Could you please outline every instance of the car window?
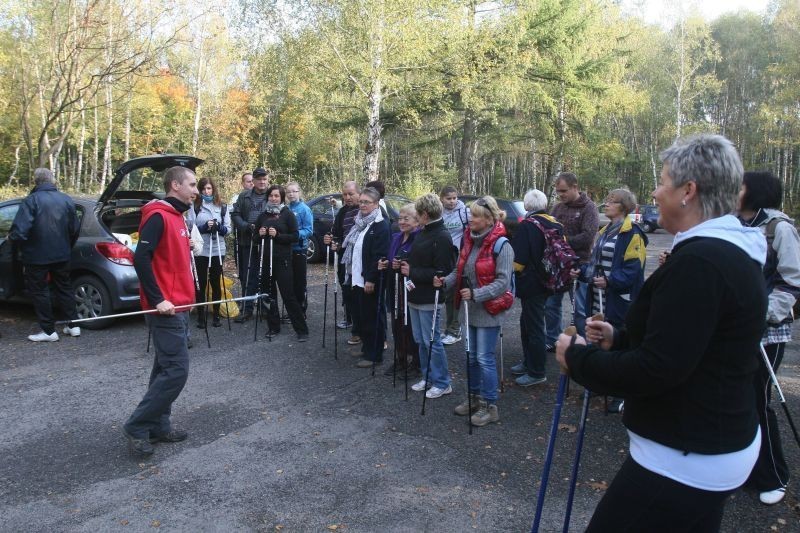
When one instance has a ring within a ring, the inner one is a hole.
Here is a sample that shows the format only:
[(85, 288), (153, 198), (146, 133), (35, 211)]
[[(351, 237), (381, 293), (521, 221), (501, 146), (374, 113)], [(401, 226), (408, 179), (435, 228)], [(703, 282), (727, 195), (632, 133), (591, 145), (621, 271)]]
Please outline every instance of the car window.
[(163, 172), (157, 172), (149, 168), (144, 167), (133, 171), (126, 176), (122, 181), (115, 195), (119, 195), (120, 192), (127, 191), (148, 191), (163, 193)]
[(521, 201), (512, 201), (513, 205), (516, 210), (517, 217), (518, 216), (523, 216), (525, 213), (524, 203)]
[[(310, 206), (311, 211), (314, 216), (332, 216), (331, 204), (329, 202), (329, 198), (326, 197), (317, 202)], [(333, 215), (338, 212), (338, 208), (334, 207), (333, 211)]]
[(20, 204), (12, 204), (0, 208), (0, 238), (5, 239), (9, 233), (14, 219)]
[(383, 199), (387, 205), (394, 214), (398, 213), (401, 207), (406, 204), (412, 202), (408, 199), (404, 198), (400, 196), (392, 195), (388, 195)]

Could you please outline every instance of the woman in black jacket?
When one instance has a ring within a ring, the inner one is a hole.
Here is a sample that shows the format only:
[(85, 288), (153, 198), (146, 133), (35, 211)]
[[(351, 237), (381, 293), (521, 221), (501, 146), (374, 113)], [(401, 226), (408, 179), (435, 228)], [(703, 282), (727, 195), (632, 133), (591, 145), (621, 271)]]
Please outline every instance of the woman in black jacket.
[(742, 163), (730, 140), (718, 135), (703, 135), (679, 140), (660, 155), (663, 165), (660, 183), (653, 195), (660, 209), (659, 225), (676, 235), (671, 255), (644, 284), (626, 316), (626, 331), (615, 330), (608, 322), (587, 321), (587, 338), (559, 336), (556, 355), (563, 371), (593, 392), (625, 398), (623, 420), (630, 437), (630, 453), (595, 511), (587, 531), (719, 531), (726, 498), (746, 481), (757, 459), (761, 440), (753, 383), (759, 367), (758, 351), (767, 311), (767, 297), (760, 269), (766, 260), (766, 241), (758, 228), (744, 228), (731, 213), (735, 210), (743, 172)]
[[(265, 211), (260, 215), (255, 224), (264, 246), (263, 267), (261, 271), (261, 294), (268, 294), (271, 301), (267, 312), (268, 336), (277, 335), (280, 331), (280, 315), (277, 304), (272, 305), (275, 299), (277, 285), (299, 342), (308, 341), (308, 327), (300, 304), (294, 295), (291, 262), (292, 245), (298, 241), (298, 228), (296, 219), (290, 208), (285, 205), (285, 189), (279, 185), (272, 185), (267, 190), (268, 205)], [(273, 265), (270, 269), (270, 258)]]

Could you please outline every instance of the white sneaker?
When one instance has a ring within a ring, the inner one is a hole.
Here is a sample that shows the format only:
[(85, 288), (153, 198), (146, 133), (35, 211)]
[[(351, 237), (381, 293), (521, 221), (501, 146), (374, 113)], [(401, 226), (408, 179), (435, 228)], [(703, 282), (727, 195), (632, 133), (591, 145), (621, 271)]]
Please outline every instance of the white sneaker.
[(450, 334), (447, 334), (442, 340), (442, 344), (447, 345), (451, 345), (461, 341), (461, 336), (454, 336)]
[(769, 505), (773, 505), (779, 503), (784, 498), (785, 494), (785, 488), (782, 487), (771, 491), (761, 492), (759, 496), (760, 501), (764, 504)]
[(430, 399), (434, 399), (452, 393), (452, 387), (448, 385), (446, 389), (442, 389), (435, 386), (431, 387), (426, 393), (426, 397)]
[(428, 388), (427, 383), (424, 379), (422, 379), (411, 387), (413, 391), (420, 392)]
[(73, 327), (65, 326), (63, 329), (63, 333), (64, 335), (68, 335), (72, 337), (78, 337), (82, 334), (81, 333), (80, 327)]
[(29, 335), (28, 338), (30, 341), (37, 342), (54, 342), (60, 339), (55, 331), (51, 334), (47, 334), (43, 332), (36, 334)]

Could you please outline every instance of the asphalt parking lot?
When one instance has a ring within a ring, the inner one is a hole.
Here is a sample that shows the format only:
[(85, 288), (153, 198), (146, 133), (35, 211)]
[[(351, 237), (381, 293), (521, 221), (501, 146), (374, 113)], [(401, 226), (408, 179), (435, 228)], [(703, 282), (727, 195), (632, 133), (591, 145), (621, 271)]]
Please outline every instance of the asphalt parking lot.
[[(504, 337), (505, 390), (499, 401), (501, 423), (467, 432), (466, 419), (452, 415), (452, 408), (464, 398), (463, 345), (459, 343), (447, 349), (455, 394), (428, 402), (425, 416), (420, 415), (421, 395), (410, 391), (406, 402), (403, 381), (357, 368), (344, 334), (338, 336), (338, 360), (333, 359), (332, 329), (328, 329), (327, 348), (321, 348), (321, 325), (333, 316), (323, 317), (323, 266), (310, 268), (310, 342), (298, 345), (288, 326), (271, 343), (263, 337), (263, 324), (254, 343), (254, 323), (210, 329), (211, 348), (207, 348), (203, 331), (192, 327), (193, 345), (189, 382), (174, 407), (173, 423), (191, 434), (183, 443), (157, 445), (156, 452), (147, 462), (130, 457), (119, 427), (143, 396), (153, 356), (145, 352), (147, 334), (141, 318), (123, 319), (110, 328), (54, 343), (32, 344), (24, 338), (36, 329), (32, 309), (21, 304), (0, 309), (0, 454), (0, 530), (5, 531), (437, 531), (530, 531), (558, 378), (554, 360), (548, 363), (548, 383), (528, 389), (515, 388), (507, 369), (521, 358), (517, 308), (507, 324)], [(581, 531), (625, 455), (628, 439), (617, 415), (604, 415), (601, 397), (592, 400), (571, 529)], [(762, 506), (753, 492), (739, 491), (726, 507), (723, 531), (800, 531), (800, 490), (794, 480), (784, 501), (773, 507)], [(544, 513), (543, 531), (561, 530), (582, 394), (575, 383), (562, 413), (558, 442)], [(793, 415), (800, 422), (800, 357), (795, 343), (791, 344), (779, 375)], [(785, 452), (793, 472), (798, 472), (800, 453), (780, 412)], [(669, 246), (670, 236), (662, 232), (651, 235), (650, 268), (659, 250)]]

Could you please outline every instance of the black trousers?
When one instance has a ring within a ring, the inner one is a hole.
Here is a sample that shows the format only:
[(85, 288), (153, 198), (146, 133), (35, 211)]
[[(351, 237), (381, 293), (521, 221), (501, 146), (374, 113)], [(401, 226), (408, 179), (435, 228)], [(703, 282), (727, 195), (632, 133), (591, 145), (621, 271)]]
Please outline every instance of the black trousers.
[(370, 294), (366, 293), (362, 287), (354, 286), (352, 290), (352, 294), (357, 303), (353, 308), (353, 318), (354, 328), (358, 323), (358, 329), (362, 342), (364, 359), (376, 362), (382, 362), (383, 358), (386, 324), (386, 318), (385, 303), (382, 296), (379, 303), (378, 287)]
[[(205, 296), (207, 292), (207, 283), (211, 285), (212, 300), (220, 300), (222, 295), (221, 286), (222, 266), (218, 257), (195, 256), (195, 260), (200, 290), (196, 292), (196, 301), (198, 303), (207, 301)], [(203, 323), (209, 307), (205, 306), (198, 310), (198, 320)], [(213, 312), (215, 317), (219, 316), (220, 304), (213, 304)]]
[(707, 491), (690, 487), (645, 469), (628, 456), (595, 510), (586, 533), (628, 533), (651, 532), (677, 533), (681, 532), (704, 533), (719, 532), (725, 503), (734, 490), (719, 492)]
[(295, 332), (299, 334), (308, 334), (309, 330), (300, 304), (294, 295), (293, 276), (291, 264), (291, 257), (283, 258), (273, 258), (272, 277), (270, 278), (268, 258), (265, 258), (261, 281), (261, 293), (268, 293), (270, 302), (267, 311), (267, 319), (269, 330), (275, 332), (279, 332), (281, 324), (279, 307), (276, 299), (277, 295), (276, 288), (279, 292), (285, 306)]
[[(341, 290), (342, 302), (345, 312), (345, 317), (348, 322), (352, 324), (351, 334), (355, 336), (359, 335), (358, 326), (353, 313), (354, 301), (353, 290), (351, 286), (345, 283), (345, 279), (346, 273), (344, 265), (339, 264), (337, 273)], [(338, 254), (335, 259), (336, 260), (340, 259), (339, 258)]]
[(39, 324), (43, 332), (49, 335), (55, 331), (55, 322), (48, 279), (48, 273), (53, 283), (55, 299), (65, 319), (72, 320), (77, 319), (77, 312), (70, 277), (70, 263), (68, 261), (41, 265), (26, 264), (24, 267), (27, 289), (32, 299)]
[(307, 309), (307, 260), (306, 253), (292, 250), (292, 257), (293, 291), (296, 299), (300, 304), (304, 314)]
[(171, 429), (170, 419), (172, 403), (177, 399), (187, 380), (189, 368), (189, 358), (187, 341), (189, 312), (179, 312), (172, 316), (157, 314), (146, 315), (146, 320), (151, 333), (155, 353), (155, 357), (147, 391), (142, 399), (123, 427), (132, 437), (145, 439), (151, 436), (168, 433)]
[[(789, 469), (784, 456), (776, 413), (771, 406), (771, 397), (773, 386), (767, 368), (762, 364), (753, 384), (756, 390), (756, 404), (758, 409), (762, 440), (758, 460), (748, 480), (747, 484), (760, 492), (770, 491), (786, 486), (789, 480)], [(765, 345), (765, 350), (775, 372), (777, 372), (784, 355), (785, 343)]]
[(545, 305), (547, 298), (547, 294), (538, 294), (522, 299), (522, 311), (520, 315), (520, 328), (525, 368), (529, 376), (536, 378), (545, 377), (546, 361), (545, 336)]

